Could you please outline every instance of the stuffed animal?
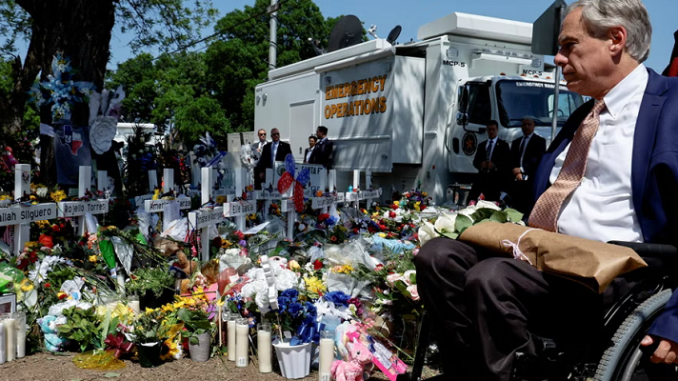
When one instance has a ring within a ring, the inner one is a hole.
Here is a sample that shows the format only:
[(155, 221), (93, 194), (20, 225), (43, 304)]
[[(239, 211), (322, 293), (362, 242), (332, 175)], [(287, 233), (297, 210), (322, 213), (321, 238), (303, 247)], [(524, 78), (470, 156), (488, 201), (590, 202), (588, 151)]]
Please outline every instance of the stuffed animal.
[(352, 343), (348, 343), (349, 355), (349, 361), (337, 360), (334, 361), (331, 368), (331, 374), (332, 378), (338, 381), (364, 381), (363, 374), (365, 365), (372, 361), (372, 354), (365, 346), (360, 343)]
[(39, 325), (41, 329), (44, 334), (45, 340), (45, 344), (48, 351), (53, 352), (58, 352), (63, 347), (67, 344), (67, 340), (64, 339), (58, 336), (57, 332), (57, 317), (53, 315), (46, 315), (46, 316), (37, 320)]

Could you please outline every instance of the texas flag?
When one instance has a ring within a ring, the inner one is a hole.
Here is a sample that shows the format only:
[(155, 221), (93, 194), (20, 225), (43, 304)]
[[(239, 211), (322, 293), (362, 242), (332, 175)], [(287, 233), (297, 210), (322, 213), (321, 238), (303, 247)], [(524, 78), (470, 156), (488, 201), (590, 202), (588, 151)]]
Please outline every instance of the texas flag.
[(675, 44), (671, 56), (670, 62), (669, 64), (662, 74), (669, 77), (678, 77), (678, 30), (674, 34)]

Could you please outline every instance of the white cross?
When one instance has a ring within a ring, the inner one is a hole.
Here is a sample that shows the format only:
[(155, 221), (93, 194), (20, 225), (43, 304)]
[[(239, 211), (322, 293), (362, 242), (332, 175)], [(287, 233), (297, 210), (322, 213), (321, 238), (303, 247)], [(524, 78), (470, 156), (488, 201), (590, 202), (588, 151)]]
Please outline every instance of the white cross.
[[(25, 244), (29, 240), (30, 234), (30, 222), (54, 219), (57, 217), (57, 209), (55, 203), (44, 203), (30, 206), (16, 205), (4, 208), (0, 208), (0, 226), (10, 226), (13, 232), (13, 240), (9, 243), (12, 247), (11, 250), (16, 257), (21, 253)], [(27, 164), (17, 164), (15, 167), (15, 187), (14, 198), (17, 199), (30, 194), (31, 166)]]
[[(77, 217), (78, 225), (78, 234), (83, 237), (89, 229), (91, 234), (96, 234), (96, 224), (88, 229), (87, 226), (86, 215), (91, 213), (91, 215), (108, 213), (109, 209), (109, 199), (102, 200), (82, 201), (66, 201), (58, 203), (58, 217)], [(79, 166), (79, 182), (78, 197), (84, 197), (91, 188), (91, 166)]]
[[(188, 197), (178, 197), (174, 200), (146, 200), (144, 204), (146, 212), (151, 213), (158, 213), (163, 212), (163, 229), (167, 229), (174, 219), (180, 217), (176, 215), (176, 206), (178, 202), (179, 210), (186, 210), (191, 208), (191, 199)], [(173, 169), (164, 169), (163, 186), (163, 192), (167, 193), (174, 188), (173, 174)], [(175, 212), (171, 212), (171, 208), (175, 208)]]
[[(202, 246), (201, 253), (201, 261), (209, 261), (209, 244), (208, 233), (209, 227), (223, 221), (223, 207), (216, 207), (212, 209), (208, 208), (201, 208), (201, 210), (189, 212), (188, 218), (191, 227), (200, 231), (200, 237)], [(205, 167), (201, 169), (202, 181), (201, 204), (205, 206), (211, 199), (212, 186), (214, 173), (210, 167)]]

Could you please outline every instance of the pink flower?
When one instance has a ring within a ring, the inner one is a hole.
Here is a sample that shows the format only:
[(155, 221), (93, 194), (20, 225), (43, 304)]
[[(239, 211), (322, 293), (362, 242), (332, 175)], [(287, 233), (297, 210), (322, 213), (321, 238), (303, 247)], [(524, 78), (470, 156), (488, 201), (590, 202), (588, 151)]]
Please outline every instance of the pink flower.
[(407, 287), (407, 291), (410, 293), (412, 300), (417, 301), (421, 300), (420, 299), (418, 292), (417, 285), (411, 285)]

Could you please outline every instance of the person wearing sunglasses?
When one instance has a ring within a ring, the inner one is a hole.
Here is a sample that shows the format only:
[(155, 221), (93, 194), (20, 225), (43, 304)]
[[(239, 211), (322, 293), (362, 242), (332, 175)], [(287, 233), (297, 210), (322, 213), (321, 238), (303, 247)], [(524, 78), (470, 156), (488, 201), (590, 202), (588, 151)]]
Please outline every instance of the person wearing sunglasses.
[[(257, 133), (259, 140), (251, 145), (252, 153), (253, 159), (254, 157), (256, 164), (260, 160), (264, 146), (265, 146), (270, 142), (266, 138), (267, 134), (264, 129), (258, 129)], [(259, 177), (258, 173), (255, 173), (255, 188), (260, 190), (261, 186), (261, 181)]]
[(274, 168), (274, 161), (284, 161), (286, 156), (292, 153), (290, 145), (287, 143), (280, 141), (280, 134), (279, 129), (275, 128), (271, 130), (272, 143), (271, 142), (263, 147), (261, 156), (255, 169), (256, 179), (255, 186), (259, 187), (256, 189), (261, 189), (261, 185), (265, 179), (265, 173), (267, 168)]

